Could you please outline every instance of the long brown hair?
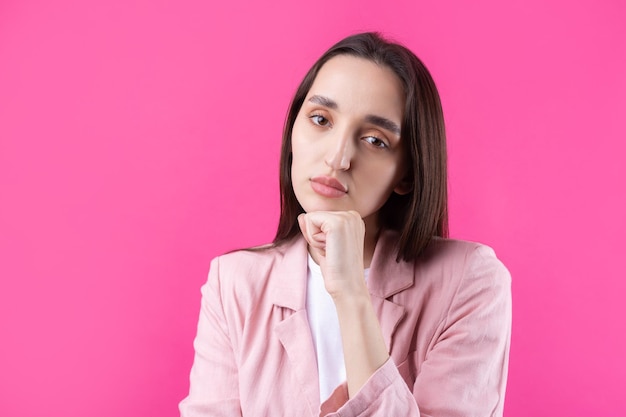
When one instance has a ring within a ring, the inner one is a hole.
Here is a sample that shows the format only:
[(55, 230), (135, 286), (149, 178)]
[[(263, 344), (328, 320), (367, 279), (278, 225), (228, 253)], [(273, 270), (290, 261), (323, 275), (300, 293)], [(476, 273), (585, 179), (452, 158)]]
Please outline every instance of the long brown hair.
[(439, 95), (431, 75), (421, 61), (407, 48), (397, 43), (389, 41), (376, 33), (362, 33), (350, 36), (340, 41), (323, 54), (307, 73), (297, 89), (288, 111), (283, 132), (280, 162), (280, 180), (281, 212), (274, 244), (279, 244), (294, 237), (300, 232), (296, 216), (304, 212), (295, 195), (291, 179), (292, 149), (291, 139), (293, 126), (302, 105), (321, 67), (330, 59), (339, 55), (349, 55), (370, 60), (380, 65), (390, 68), (402, 81), (406, 96), (404, 115), (401, 128), (401, 137), (410, 159), (409, 176), (412, 180), (413, 190), (405, 195), (392, 194), (379, 212), (379, 221), (382, 228), (397, 230), (400, 234), (397, 260), (411, 261), (418, 257), (434, 236), (448, 237), (446, 146), (444, 120)]

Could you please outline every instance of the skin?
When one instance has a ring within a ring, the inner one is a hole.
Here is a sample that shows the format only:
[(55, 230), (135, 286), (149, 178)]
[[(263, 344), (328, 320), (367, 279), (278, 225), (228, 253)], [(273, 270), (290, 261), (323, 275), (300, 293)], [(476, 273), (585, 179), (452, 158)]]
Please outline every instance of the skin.
[[(334, 300), (339, 320), (343, 345), (349, 395), (354, 396), (371, 376), (389, 357), (378, 320), (373, 309), (364, 278), (364, 270), (371, 262), (379, 230), (378, 212), (393, 192), (404, 194), (410, 191), (410, 186), (405, 179), (408, 164), (406, 152), (401, 141), (400, 128), (403, 117), (404, 97), (402, 83), (392, 71), (371, 61), (342, 54), (329, 60), (320, 70), (295, 121), (292, 136), (292, 185), (299, 202), (306, 212), (297, 219), (313, 258), (321, 267), (326, 289)], [(311, 179), (321, 177), (337, 179), (346, 191), (342, 195), (330, 197), (317, 191)]]

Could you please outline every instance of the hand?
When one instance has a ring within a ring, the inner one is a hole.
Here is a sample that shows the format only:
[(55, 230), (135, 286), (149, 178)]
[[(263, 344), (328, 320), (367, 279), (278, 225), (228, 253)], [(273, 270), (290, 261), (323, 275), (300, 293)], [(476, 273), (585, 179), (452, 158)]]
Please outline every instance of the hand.
[(333, 298), (346, 295), (361, 294), (367, 294), (367, 289), (364, 279), (364, 270), (363, 258), (365, 227), (364, 223), (357, 211), (317, 211), (319, 212), (302, 213), (298, 218), (300, 228), (304, 237), (308, 242), (312, 257), (319, 263), (324, 279), (326, 289)]

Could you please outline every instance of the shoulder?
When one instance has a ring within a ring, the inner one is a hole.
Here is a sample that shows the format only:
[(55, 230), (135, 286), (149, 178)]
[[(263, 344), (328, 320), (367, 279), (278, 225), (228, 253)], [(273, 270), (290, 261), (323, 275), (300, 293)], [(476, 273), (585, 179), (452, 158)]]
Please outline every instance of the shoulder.
[(499, 287), (504, 293), (510, 285), (510, 273), (489, 246), (479, 243), (453, 239), (434, 237), (418, 258), (413, 261), (396, 261), (398, 246), (398, 237), (396, 232), (384, 231), (377, 245), (372, 267), (373, 271), (370, 275), (374, 293), (386, 297), (403, 289), (406, 297), (412, 297), (416, 294), (437, 294), (437, 298), (452, 298), (461, 286), (475, 285), (482, 287)]
[(423, 268), (432, 269), (468, 279), (477, 278), (481, 276), (488, 277), (492, 277), (498, 280), (510, 281), (510, 275), (507, 269), (504, 265), (497, 257), (494, 250), (487, 245), (475, 242), (437, 237), (433, 239), (422, 255), (416, 260), (416, 266)]
[(481, 243), (445, 238), (434, 238), (418, 259), (413, 262), (414, 291), (418, 293), (429, 293), (437, 304), (445, 305), (456, 301), (461, 303), (471, 298), (479, 299), (486, 303), (496, 299), (509, 299), (511, 290), (511, 276), (508, 270), (498, 258), (492, 248)]
[(511, 276), (508, 270), (498, 258), (492, 248), (481, 243), (450, 239), (437, 238), (433, 240), (424, 254), (416, 263), (416, 280), (421, 275), (427, 277), (432, 288), (438, 287), (448, 301), (448, 315), (455, 311), (476, 312), (499, 311), (500, 319), (505, 320), (510, 316), (511, 300)]
[(250, 278), (257, 282), (262, 277), (268, 275), (276, 266), (281, 264), (285, 257), (285, 254), (290, 251), (294, 243), (288, 242), (280, 245), (269, 244), (261, 246), (229, 252), (216, 257), (211, 261), (210, 270), (210, 278), (213, 276), (223, 282), (236, 281), (244, 281)]
[(218, 256), (211, 261), (208, 280), (208, 285), (218, 287), (221, 294), (226, 297), (233, 296), (239, 299), (245, 294), (255, 297), (265, 293), (271, 287), (289, 285), (301, 275), (306, 273), (306, 246), (303, 239), (296, 238), (278, 245), (270, 245), (234, 251)]
[(263, 270), (269, 268), (274, 264), (282, 259), (287, 249), (287, 244), (277, 246), (270, 244), (266, 245), (233, 251), (218, 256), (211, 261), (211, 268), (218, 267), (220, 272), (242, 274), (246, 275), (249, 272)]

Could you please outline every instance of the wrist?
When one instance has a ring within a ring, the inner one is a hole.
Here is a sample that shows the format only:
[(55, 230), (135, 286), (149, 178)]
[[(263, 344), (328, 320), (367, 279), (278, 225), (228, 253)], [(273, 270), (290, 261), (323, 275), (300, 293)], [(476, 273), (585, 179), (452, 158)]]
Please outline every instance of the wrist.
[(371, 300), (366, 286), (362, 286), (365, 288), (359, 290), (345, 291), (339, 291), (332, 294), (331, 295), (336, 307), (338, 314), (347, 313), (352, 313), (358, 316), (367, 310), (372, 309)]

